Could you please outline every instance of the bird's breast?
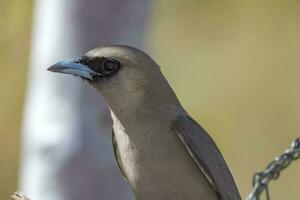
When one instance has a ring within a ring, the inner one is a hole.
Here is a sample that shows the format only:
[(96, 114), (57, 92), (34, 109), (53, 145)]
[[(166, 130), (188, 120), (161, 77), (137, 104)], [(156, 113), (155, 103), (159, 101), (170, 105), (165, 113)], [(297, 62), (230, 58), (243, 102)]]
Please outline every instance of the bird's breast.
[(113, 127), (114, 129), (116, 143), (119, 153), (119, 162), (135, 194), (136, 199), (140, 200), (183, 199), (189, 200), (204, 199), (200, 197), (210, 197), (208, 199), (214, 200), (218, 198), (215, 193), (197, 165), (187, 151), (177, 135), (173, 133), (168, 129), (156, 122), (156, 126), (150, 124), (136, 124), (136, 130), (128, 129), (114, 116), (112, 116), (114, 123)]
[(122, 167), (121, 171), (125, 172), (126, 177), (131, 185), (135, 184), (138, 174), (137, 164), (138, 160), (139, 152), (132, 138), (132, 135), (128, 134), (126, 129), (123, 125), (114, 114), (112, 111), (111, 115), (113, 120), (113, 127), (116, 145), (117, 147), (119, 159), (118, 157), (117, 162), (119, 162), (119, 167)]

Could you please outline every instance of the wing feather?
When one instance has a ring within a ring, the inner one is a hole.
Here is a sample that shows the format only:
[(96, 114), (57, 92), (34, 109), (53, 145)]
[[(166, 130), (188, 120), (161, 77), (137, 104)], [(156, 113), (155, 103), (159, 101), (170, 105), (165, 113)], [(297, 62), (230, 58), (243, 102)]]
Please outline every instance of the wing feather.
[(179, 116), (176, 120), (173, 125), (174, 131), (176, 132), (195, 161), (211, 183), (219, 195), (221, 200), (241, 200), (241, 198), (235, 182), (227, 165), (217, 146), (204, 129), (196, 122), (188, 116)]

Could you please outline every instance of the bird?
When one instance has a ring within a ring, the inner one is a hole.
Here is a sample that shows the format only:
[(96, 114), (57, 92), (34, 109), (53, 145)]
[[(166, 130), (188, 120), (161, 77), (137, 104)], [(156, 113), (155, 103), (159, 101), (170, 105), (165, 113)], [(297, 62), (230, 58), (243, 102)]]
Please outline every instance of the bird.
[(113, 122), (112, 133), (112, 143), (116, 160), (122, 175), (131, 187), (136, 200), (241, 200), (240, 194), (233, 177), (218, 147), (202, 126), (197, 123), (187, 112), (180, 103), (175, 93), (162, 73), (159, 65), (147, 54), (143, 51), (133, 47), (122, 45), (111, 45), (109, 46), (101, 46), (91, 50), (79, 58), (64, 60), (50, 66), (49, 71), (79, 76), (86, 81), (102, 96), (109, 106)]

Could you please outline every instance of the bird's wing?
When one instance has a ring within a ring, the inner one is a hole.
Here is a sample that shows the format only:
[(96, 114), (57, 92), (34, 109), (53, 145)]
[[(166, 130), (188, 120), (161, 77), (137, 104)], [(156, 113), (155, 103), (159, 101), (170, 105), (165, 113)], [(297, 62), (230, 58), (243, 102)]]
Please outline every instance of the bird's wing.
[(214, 142), (203, 128), (196, 122), (188, 116), (179, 116), (176, 120), (173, 125), (174, 130), (178, 135), (193, 158), (202, 171), (206, 176), (213, 186), (219, 195), (221, 200), (240, 200), (241, 198), (232, 176), (222, 155)]
[(121, 159), (120, 158), (119, 151), (115, 137), (114, 131), (112, 128), (112, 142), (114, 154), (115, 158), (121, 173), (123, 177), (127, 182), (128, 180), (125, 173), (124, 172), (124, 171)]

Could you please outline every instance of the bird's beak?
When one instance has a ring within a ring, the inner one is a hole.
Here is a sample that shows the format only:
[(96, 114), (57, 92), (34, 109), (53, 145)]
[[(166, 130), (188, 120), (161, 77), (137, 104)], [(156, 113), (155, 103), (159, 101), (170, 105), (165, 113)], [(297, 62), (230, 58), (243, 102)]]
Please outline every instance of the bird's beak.
[(100, 74), (94, 71), (87, 66), (83, 64), (80, 63), (79, 59), (68, 59), (70, 60), (65, 60), (57, 63), (49, 67), (48, 70), (53, 72), (57, 72), (61, 73), (70, 74), (91, 80), (93, 80), (95, 76), (100, 75)]

